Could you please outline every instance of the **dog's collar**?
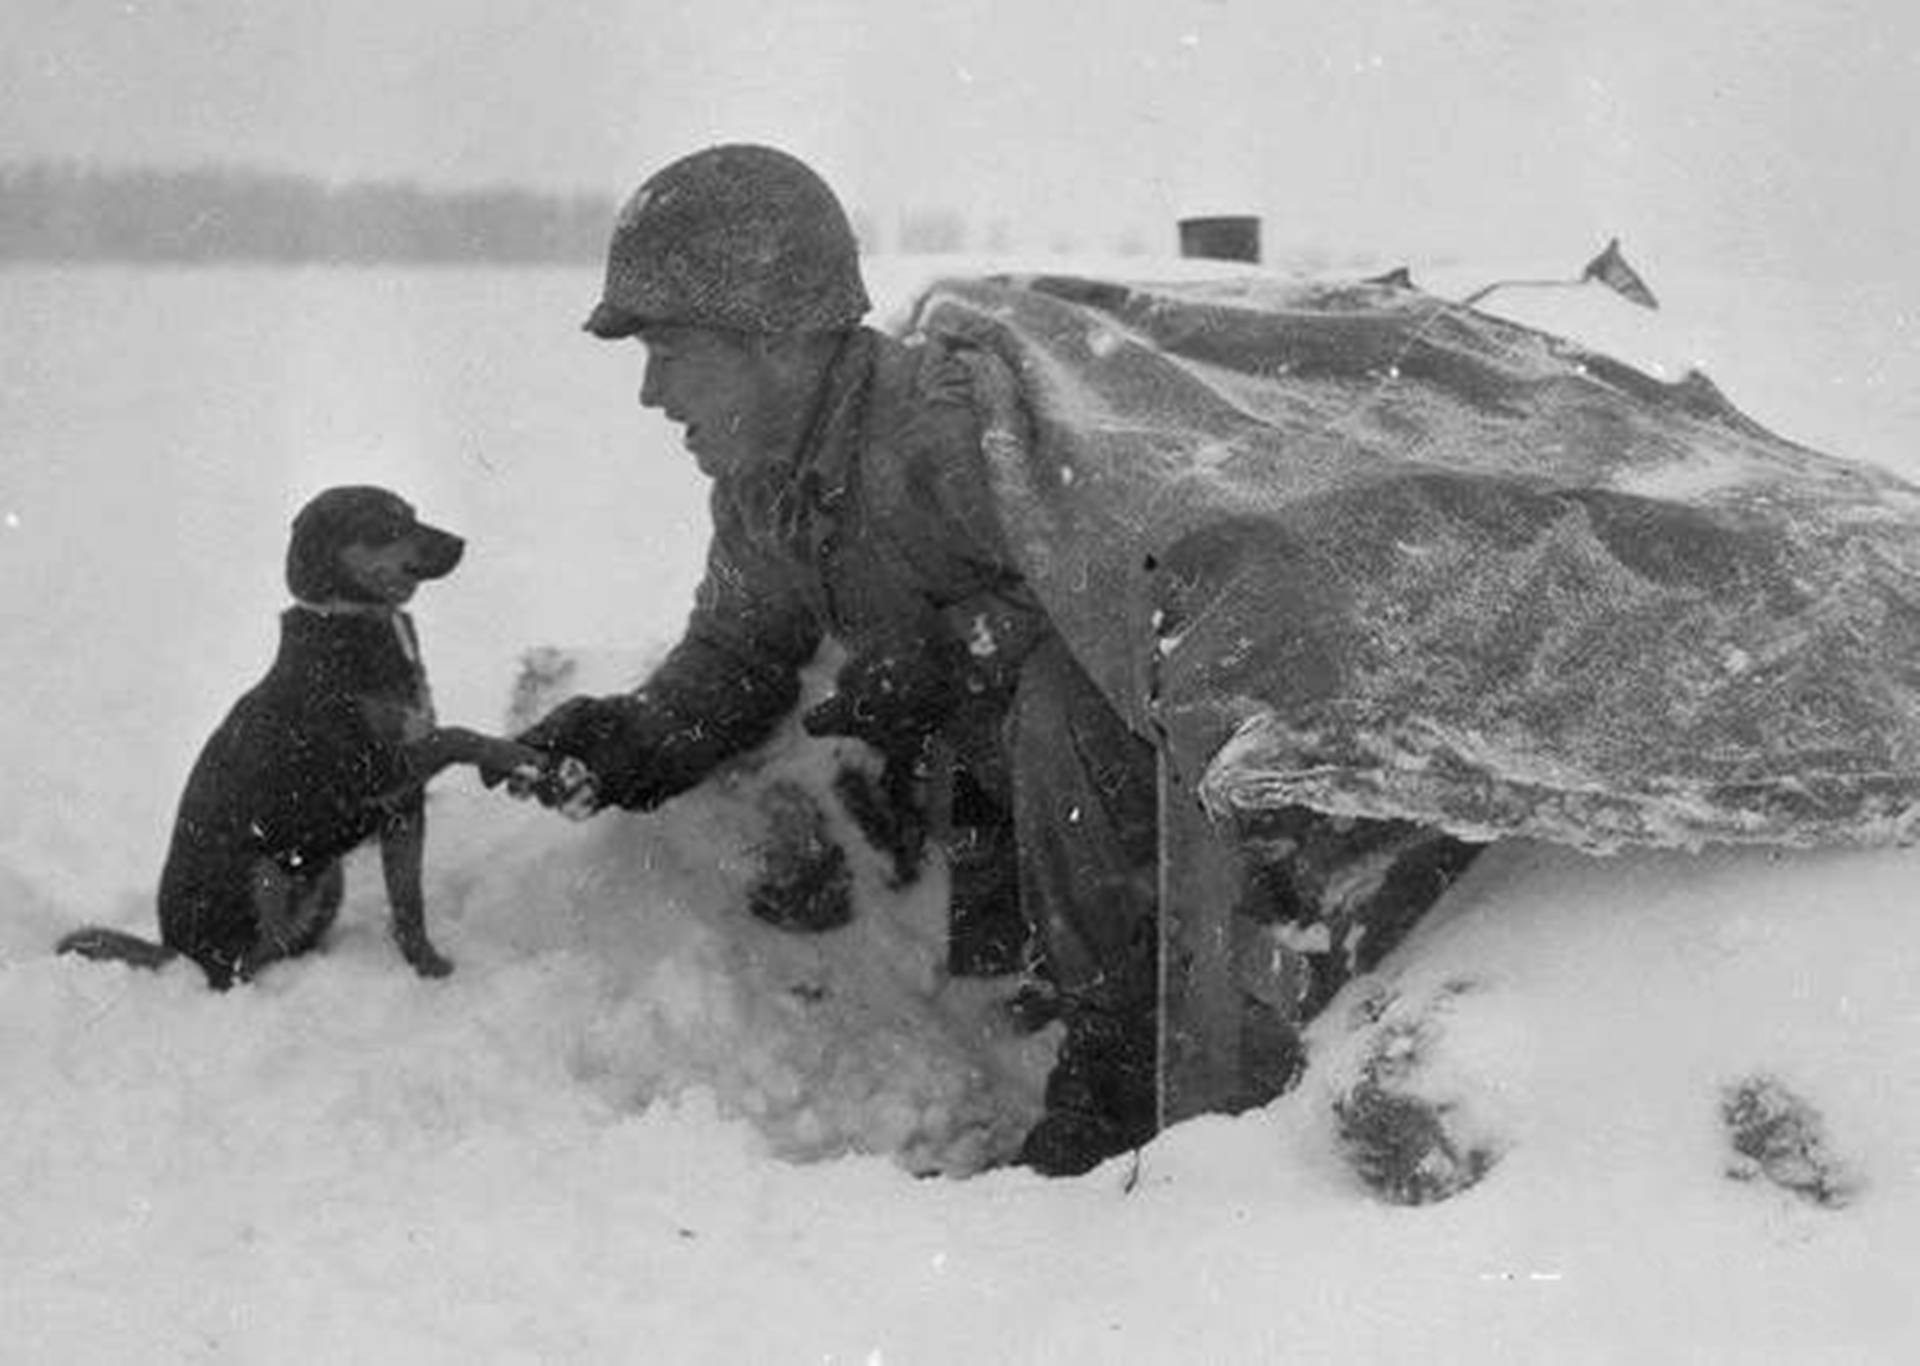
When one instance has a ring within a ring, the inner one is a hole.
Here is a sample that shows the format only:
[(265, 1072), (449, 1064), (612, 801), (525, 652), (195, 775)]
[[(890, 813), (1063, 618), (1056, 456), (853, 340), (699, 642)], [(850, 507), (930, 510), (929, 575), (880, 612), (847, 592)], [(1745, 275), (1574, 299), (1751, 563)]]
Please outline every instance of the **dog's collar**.
[(296, 598), (293, 603), (296, 608), (322, 617), (341, 616), (356, 616), (380, 619), (391, 619), (401, 615), (398, 609), (387, 604), (362, 602), (344, 599), (331, 599), (321, 602), (317, 602)]
[(294, 598), (294, 609), (323, 618), (350, 617), (386, 622), (391, 625), (402, 652), (413, 666), (421, 681), (423, 711), (431, 718), (432, 704), (425, 691), (424, 669), (416, 633), (410, 616), (400, 608), (386, 604), (368, 603), (344, 599), (331, 599), (321, 602)]

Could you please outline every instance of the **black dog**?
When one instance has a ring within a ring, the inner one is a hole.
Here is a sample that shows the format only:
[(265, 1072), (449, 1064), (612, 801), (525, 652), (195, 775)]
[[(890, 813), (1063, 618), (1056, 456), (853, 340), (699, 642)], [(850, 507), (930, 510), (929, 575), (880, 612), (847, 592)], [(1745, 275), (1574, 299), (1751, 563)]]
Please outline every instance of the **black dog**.
[(321, 492), (294, 518), (285, 575), (296, 604), (283, 614), (279, 653), (265, 677), (242, 697), (206, 743), (186, 783), (158, 893), (160, 944), (115, 930), (89, 927), (63, 938), (59, 950), (155, 967), (180, 953), (196, 962), (221, 990), (276, 961), (319, 946), (337, 916), (344, 888), (341, 861), (346, 853), (378, 833), (394, 938), (407, 961), (423, 976), (443, 976), (453, 968), (427, 938), (421, 882), (426, 782), (450, 764), (467, 763), (498, 773), (531, 773), (542, 768), (542, 755), (510, 741), (436, 724), (411, 620), (401, 609), (421, 582), (449, 575), (463, 555), (462, 539), (418, 521), (408, 503), (382, 488), (350, 485)]

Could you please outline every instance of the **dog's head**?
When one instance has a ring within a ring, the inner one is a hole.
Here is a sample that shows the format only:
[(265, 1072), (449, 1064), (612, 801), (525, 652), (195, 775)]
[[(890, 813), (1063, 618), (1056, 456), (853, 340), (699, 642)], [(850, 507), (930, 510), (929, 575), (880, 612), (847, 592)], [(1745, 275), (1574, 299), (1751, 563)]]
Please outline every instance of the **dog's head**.
[(406, 601), (420, 582), (444, 577), (456, 567), (465, 549), (462, 538), (419, 521), (411, 505), (388, 490), (373, 486), (343, 486), (327, 489), (310, 500), (294, 518), (286, 562), (286, 582), (295, 599), (310, 603), (341, 601), (396, 605)]

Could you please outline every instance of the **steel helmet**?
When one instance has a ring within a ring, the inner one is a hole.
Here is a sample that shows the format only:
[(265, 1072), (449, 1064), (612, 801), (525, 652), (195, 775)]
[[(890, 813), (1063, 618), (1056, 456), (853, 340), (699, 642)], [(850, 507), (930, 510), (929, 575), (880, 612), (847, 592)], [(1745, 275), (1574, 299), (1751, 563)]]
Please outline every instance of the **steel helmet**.
[(649, 323), (686, 324), (765, 334), (807, 330), (840, 330), (855, 325), (871, 306), (858, 269), (856, 240), (844, 210), (828, 185), (798, 158), (766, 146), (735, 144), (711, 147), (679, 159), (649, 177), (620, 209), (611, 238), (602, 300), (584, 324), (586, 331), (608, 339), (630, 336)]

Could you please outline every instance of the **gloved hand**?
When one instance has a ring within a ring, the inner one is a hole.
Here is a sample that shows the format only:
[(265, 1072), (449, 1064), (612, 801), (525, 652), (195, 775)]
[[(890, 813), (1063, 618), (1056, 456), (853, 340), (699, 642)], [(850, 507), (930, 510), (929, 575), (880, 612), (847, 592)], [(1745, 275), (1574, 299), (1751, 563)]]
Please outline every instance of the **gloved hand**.
[(582, 761), (571, 756), (543, 754), (540, 760), (517, 765), (510, 770), (482, 770), (483, 782), (490, 789), (504, 781), (509, 794), (517, 799), (531, 799), (574, 820), (581, 820), (595, 813), (602, 804), (598, 778)]
[(489, 787), (505, 779), (514, 795), (532, 796), (546, 806), (578, 818), (608, 803), (624, 806), (651, 806), (653, 802), (639, 800), (650, 756), (638, 750), (629, 723), (633, 700), (622, 696), (599, 698), (579, 696), (567, 700), (514, 739), (520, 744), (553, 757), (532, 774), (504, 773), (489, 775)]
[(810, 735), (855, 737), (890, 755), (913, 750), (944, 723), (962, 697), (959, 646), (916, 639), (868, 650), (847, 661), (835, 679), (835, 693), (803, 714), (802, 726)]
[(584, 758), (586, 751), (606, 742), (619, 730), (619, 709), (624, 699), (575, 696), (563, 702), (515, 738), (518, 743), (544, 751)]

